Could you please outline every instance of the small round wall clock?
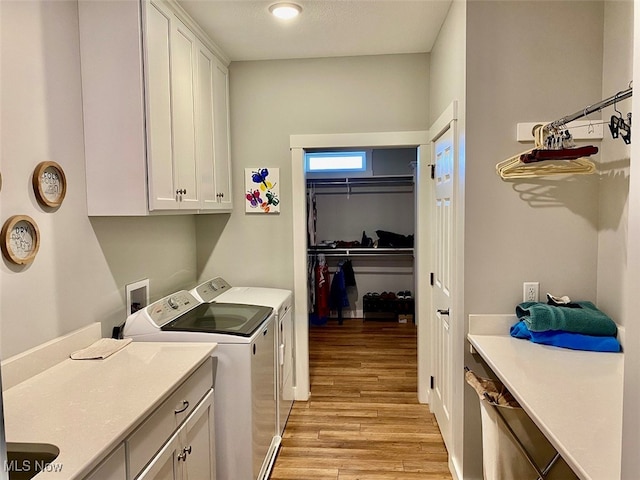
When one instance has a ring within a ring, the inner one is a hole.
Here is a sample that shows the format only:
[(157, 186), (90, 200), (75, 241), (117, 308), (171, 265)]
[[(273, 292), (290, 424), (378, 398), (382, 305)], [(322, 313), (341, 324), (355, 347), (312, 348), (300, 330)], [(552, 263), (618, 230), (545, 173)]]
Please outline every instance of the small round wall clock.
[(32, 181), (35, 195), (39, 203), (45, 206), (52, 207), (58, 207), (62, 202), (66, 193), (66, 178), (63, 169), (56, 162), (46, 161), (38, 164), (33, 173)]
[(5, 222), (0, 233), (1, 237), (1, 241), (0, 246), (3, 254), (8, 261), (18, 265), (24, 265), (33, 261), (39, 249), (39, 230), (37, 225), (31, 217), (24, 215), (14, 215)]

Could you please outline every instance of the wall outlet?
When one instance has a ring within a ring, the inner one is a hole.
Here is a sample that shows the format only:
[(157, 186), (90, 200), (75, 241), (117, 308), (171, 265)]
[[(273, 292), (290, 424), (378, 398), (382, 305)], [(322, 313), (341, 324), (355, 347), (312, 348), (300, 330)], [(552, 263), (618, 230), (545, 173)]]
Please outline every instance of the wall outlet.
[(523, 302), (539, 302), (539, 282), (523, 282)]

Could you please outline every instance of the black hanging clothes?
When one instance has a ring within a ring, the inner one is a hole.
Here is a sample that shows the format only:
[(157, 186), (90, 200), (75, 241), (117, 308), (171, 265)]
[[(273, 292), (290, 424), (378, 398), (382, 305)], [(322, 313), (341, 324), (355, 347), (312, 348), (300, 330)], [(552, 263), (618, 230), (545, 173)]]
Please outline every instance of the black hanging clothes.
[(353, 268), (351, 260), (347, 260), (343, 263), (342, 267), (343, 273), (344, 271), (345, 285), (348, 287), (352, 287), (356, 286), (355, 274)]
[(338, 269), (335, 273), (332, 280), (331, 285), (329, 301), (329, 308), (337, 311), (338, 317), (338, 323), (342, 326), (343, 320), (343, 316), (342, 311), (344, 307), (348, 307), (349, 305), (345, 280), (345, 275), (342, 262), (339, 262)]

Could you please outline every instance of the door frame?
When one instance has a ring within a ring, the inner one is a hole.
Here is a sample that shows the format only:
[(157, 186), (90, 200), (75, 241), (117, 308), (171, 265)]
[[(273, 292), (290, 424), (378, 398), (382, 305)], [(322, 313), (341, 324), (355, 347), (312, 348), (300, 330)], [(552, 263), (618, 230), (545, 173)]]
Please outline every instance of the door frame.
[(427, 288), (429, 275), (431, 268), (431, 232), (426, 226), (430, 218), (430, 203), (421, 200), (430, 198), (431, 193), (430, 170), (430, 136), (428, 131), (324, 134), (290, 135), (292, 179), (292, 212), (294, 288), (294, 313), (295, 391), (294, 400), (304, 401), (308, 400), (310, 393), (309, 360), (309, 329), (307, 295), (308, 286), (307, 277), (307, 223), (306, 184), (304, 166), (304, 151), (311, 148), (386, 147), (396, 148), (411, 147), (418, 149), (418, 161), (415, 190), (416, 194), (416, 218), (414, 276), (416, 283), (416, 322), (418, 330), (418, 398), (421, 403), (427, 403), (429, 392), (428, 371), (428, 337), (430, 325), (429, 314), (431, 307), (431, 289)]

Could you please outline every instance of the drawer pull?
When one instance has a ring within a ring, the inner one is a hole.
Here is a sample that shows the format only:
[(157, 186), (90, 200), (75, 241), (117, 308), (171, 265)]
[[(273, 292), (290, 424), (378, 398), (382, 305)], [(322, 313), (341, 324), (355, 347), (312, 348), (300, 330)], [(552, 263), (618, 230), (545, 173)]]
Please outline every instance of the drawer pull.
[(174, 410), (174, 413), (177, 414), (181, 413), (185, 411), (189, 408), (189, 403), (187, 400), (183, 400), (182, 404), (182, 408), (178, 409), (179, 410)]

